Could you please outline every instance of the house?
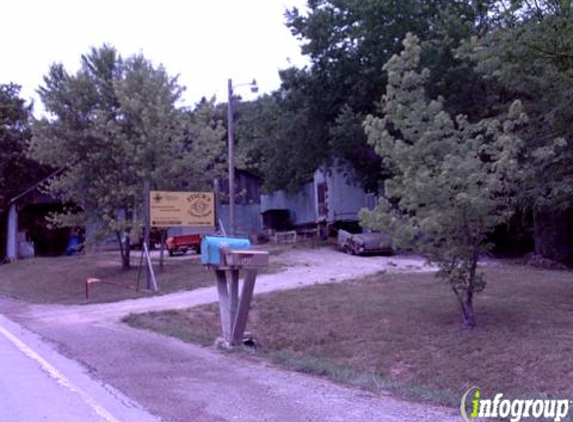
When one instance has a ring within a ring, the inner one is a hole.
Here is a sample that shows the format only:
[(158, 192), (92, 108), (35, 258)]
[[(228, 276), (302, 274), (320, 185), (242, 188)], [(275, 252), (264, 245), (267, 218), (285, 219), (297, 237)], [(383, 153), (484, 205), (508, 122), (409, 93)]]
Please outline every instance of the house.
[(270, 229), (283, 230), (313, 226), (320, 222), (332, 224), (339, 222), (359, 222), (359, 211), (364, 208), (372, 209), (375, 205), (377, 198), (375, 194), (366, 193), (360, 186), (351, 182), (347, 176), (348, 166), (336, 161), (331, 167), (326, 167), (316, 170), (313, 176), (313, 180), (301, 186), (298, 191), (292, 193), (282, 190), (261, 196), (261, 212), (263, 216), (263, 226)]
[[(254, 236), (260, 234), (265, 227), (277, 230), (287, 230), (293, 228), (313, 227), (319, 222), (333, 223), (338, 222), (357, 222), (359, 210), (365, 207), (372, 208), (377, 198), (372, 194), (365, 193), (361, 187), (351, 183), (346, 176), (346, 167), (339, 164), (334, 166), (317, 170), (313, 176), (313, 180), (301, 186), (297, 192), (277, 191), (268, 195), (261, 195), (261, 180), (256, 174), (242, 170), (236, 170), (235, 179), (236, 204), (235, 209), (235, 234), (241, 236)], [(64, 252), (69, 236), (69, 228), (49, 229), (44, 220), (48, 213), (62, 211), (63, 206), (60, 202), (41, 192), (41, 188), (50, 176), (11, 200), (8, 215), (8, 229), (5, 241), (7, 258), (11, 260), (17, 259), (21, 254), (18, 249), (26, 248), (25, 243), (34, 243), (33, 255), (57, 255)], [(216, 179), (214, 186), (216, 197), (216, 223), (228, 231), (229, 226), (229, 198), (228, 179)], [(196, 233), (199, 229), (191, 227), (169, 228), (169, 235)], [(199, 231), (205, 233), (213, 231), (209, 228)], [(87, 226), (86, 235), (90, 235), (91, 229)]]

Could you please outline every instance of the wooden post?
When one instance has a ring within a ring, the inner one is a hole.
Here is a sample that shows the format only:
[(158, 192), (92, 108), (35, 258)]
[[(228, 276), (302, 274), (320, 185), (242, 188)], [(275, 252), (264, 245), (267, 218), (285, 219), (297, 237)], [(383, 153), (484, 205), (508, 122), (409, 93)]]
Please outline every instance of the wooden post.
[(229, 281), (230, 308), (231, 333), (233, 332), (233, 326), (236, 316), (238, 307), (239, 297), (238, 291), (239, 291), (239, 269), (233, 269), (229, 271), (231, 277)]
[(225, 340), (230, 343), (231, 328), (230, 307), (228, 290), (227, 285), (227, 278), (226, 274), (224, 270), (215, 270), (216, 275), (217, 279), (217, 287), (219, 296), (219, 300), (220, 316), (223, 333)]
[(239, 270), (234, 269), (229, 271), (230, 279), (228, 279), (226, 271), (222, 270), (215, 270), (217, 281), (217, 286), (219, 297), (220, 318), (224, 337), (228, 344), (233, 346), (240, 345), (242, 341), (247, 322), (250, 306), (252, 300), (257, 271), (256, 269), (247, 270), (247, 274), (242, 287), (242, 291), (240, 297), (238, 296), (239, 274)]
[(256, 269), (249, 269), (244, 281), (238, 308), (236, 314), (233, 325), (232, 335), (230, 343), (232, 345), (236, 345), (241, 344), (246, 326), (248, 315), (253, 294), (257, 271)]
[(158, 286), (154, 272), (150, 254), (146, 244), (145, 242), (143, 246), (146, 259), (147, 267), (147, 273), (149, 278), (148, 281), (148, 290), (151, 290), (151, 286), (153, 286), (153, 291), (157, 291), (159, 290)]
[(161, 230), (160, 243), (161, 241), (160, 250), (160, 262), (159, 267), (160, 265), (160, 270), (163, 271), (164, 267), (164, 260), (165, 244), (167, 232), (167, 229), (163, 229)]
[[(227, 250), (222, 246), (223, 242), (218, 243), (214, 240), (207, 238), (205, 247), (208, 248), (210, 241), (217, 247), (221, 257), (218, 261), (216, 254), (207, 254), (208, 258), (207, 263), (214, 271), (216, 276), (219, 301), (220, 317), (224, 340), (227, 346), (238, 346), (242, 344), (255, 284), (258, 268), (268, 265), (269, 252), (250, 250)], [(245, 279), (239, 284), (240, 271), (246, 271)], [(229, 240), (224, 240), (225, 246)], [(209, 265), (209, 260), (215, 261)], [(241, 291), (239, 296), (239, 286)]]

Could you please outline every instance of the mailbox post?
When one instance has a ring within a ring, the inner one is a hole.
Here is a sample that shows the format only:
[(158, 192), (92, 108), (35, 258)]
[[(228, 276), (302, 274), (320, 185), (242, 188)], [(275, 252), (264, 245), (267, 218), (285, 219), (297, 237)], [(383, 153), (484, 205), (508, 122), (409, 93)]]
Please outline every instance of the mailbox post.
[[(222, 330), (225, 341), (232, 346), (241, 345), (248, 317), (258, 269), (268, 265), (269, 257), (268, 252), (251, 250), (249, 241), (245, 239), (224, 238), (216, 237), (204, 237), (201, 248), (202, 263), (214, 270), (216, 277)], [(245, 271), (245, 277), (242, 283), (241, 293), (239, 296), (239, 280), (241, 271)]]

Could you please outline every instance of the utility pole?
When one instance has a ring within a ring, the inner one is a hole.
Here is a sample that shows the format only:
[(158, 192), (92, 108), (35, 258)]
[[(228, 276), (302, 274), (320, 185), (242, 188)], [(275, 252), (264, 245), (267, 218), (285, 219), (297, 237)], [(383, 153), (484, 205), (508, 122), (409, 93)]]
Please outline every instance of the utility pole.
[(235, 186), (234, 151), (234, 133), (233, 110), (232, 101), (233, 103), (233, 90), (232, 79), (228, 78), (228, 108), (227, 112), (228, 124), (228, 162), (229, 204), (229, 236), (234, 236), (235, 232)]
[(234, 161), (234, 130), (233, 107), (233, 102), (234, 96), (233, 89), (240, 86), (250, 86), (251, 92), (254, 93), (258, 92), (258, 87), (255, 78), (252, 82), (240, 84), (233, 86), (232, 79), (228, 78), (228, 108), (227, 112), (228, 124), (228, 148), (229, 198), (229, 236), (235, 236), (235, 174)]

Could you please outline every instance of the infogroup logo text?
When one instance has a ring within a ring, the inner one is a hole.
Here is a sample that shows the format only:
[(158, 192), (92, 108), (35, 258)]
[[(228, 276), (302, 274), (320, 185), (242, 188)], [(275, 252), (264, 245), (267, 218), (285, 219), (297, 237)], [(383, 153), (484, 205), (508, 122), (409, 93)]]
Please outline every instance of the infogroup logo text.
[(492, 400), (483, 398), (481, 389), (477, 387), (472, 387), (464, 393), (461, 402), (460, 409), (462, 418), (466, 422), (472, 422), (472, 419), (479, 418), (508, 418), (512, 422), (519, 422), (525, 419), (533, 418), (537, 419), (552, 420), (555, 422), (561, 422), (568, 414), (573, 402), (567, 399), (503, 399), (504, 395), (500, 393), (495, 394)]

